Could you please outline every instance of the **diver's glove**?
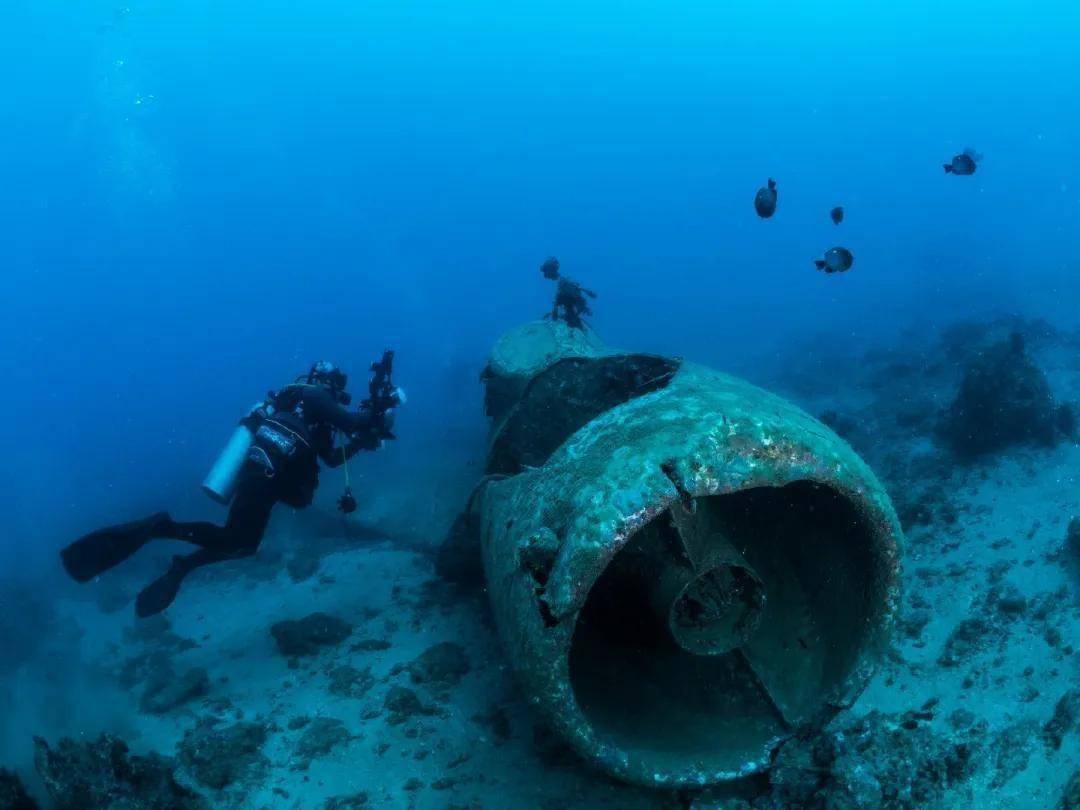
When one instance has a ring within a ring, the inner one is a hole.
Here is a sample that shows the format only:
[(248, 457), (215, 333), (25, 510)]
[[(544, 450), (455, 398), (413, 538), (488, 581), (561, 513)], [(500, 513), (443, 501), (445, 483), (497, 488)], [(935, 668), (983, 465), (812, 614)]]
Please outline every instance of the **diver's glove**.
[(391, 397), (393, 405), (384, 412), (382, 418), (383, 426), (389, 437), (393, 437), (393, 431), (396, 420), (397, 409), (407, 402), (407, 397), (403, 388), (399, 387), (394, 387)]

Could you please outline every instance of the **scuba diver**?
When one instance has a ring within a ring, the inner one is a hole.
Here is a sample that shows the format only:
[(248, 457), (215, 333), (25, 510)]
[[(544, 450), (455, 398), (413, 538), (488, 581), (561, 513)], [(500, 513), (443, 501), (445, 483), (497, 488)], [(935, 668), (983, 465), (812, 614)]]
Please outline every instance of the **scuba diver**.
[[(245, 416), (203, 484), (204, 491), (222, 504), (231, 504), (224, 527), (208, 522), (176, 522), (164, 511), (141, 520), (100, 529), (78, 539), (60, 552), (64, 568), (78, 583), (88, 581), (126, 560), (152, 539), (179, 539), (199, 547), (193, 554), (175, 556), (167, 572), (142, 590), (136, 600), (136, 614), (143, 618), (162, 612), (174, 601), (187, 574), (201, 566), (254, 554), (262, 539), (275, 503), (281, 502), (298, 509), (310, 505), (319, 482), (319, 459), (329, 467), (339, 467), (360, 450), (375, 451), (386, 439), (393, 439), (394, 409), (404, 401), (403, 392), (391, 383), (393, 352), (387, 351), (379, 362), (373, 363), (368, 396), (355, 412), (346, 409), (352, 398), (346, 391), (347, 376), (331, 362), (318, 362), (295, 382), (269, 395)], [(355, 510), (356, 502), (348, 486), (337, 505), (345, 515)], [(338, 433), (346, 437), (344, 444), (337, 444)]]
[(572, 328), (584, 330), (585, 324), (582, 316), (593, 314), (586, 297), (597, 299), (596, 293), (560, 274), (560, 265), (556, 257), (550, 257), (545, 260), (540, 269), (546, 279), (557, 280), (558, 284), (553, 308), (550, 314), (545, 316), (555, 320), (562, 320)]

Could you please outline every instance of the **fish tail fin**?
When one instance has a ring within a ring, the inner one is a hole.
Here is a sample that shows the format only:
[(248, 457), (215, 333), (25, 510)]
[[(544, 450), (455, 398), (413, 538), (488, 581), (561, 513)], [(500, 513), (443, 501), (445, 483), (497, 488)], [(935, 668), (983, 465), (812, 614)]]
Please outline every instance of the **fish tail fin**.
[(947, 173), (951, 173), (953, 172), (953, 168), (951, 164), (943, 164), (944, 171)]
[(774, 190), (776, 187), (776, 182), (773, 178), (769, 177), (767, 185), (770, 190)]
[(822, 270), (826, 268), (826, 262), (821, 259), (813, 261), (817, 269)]

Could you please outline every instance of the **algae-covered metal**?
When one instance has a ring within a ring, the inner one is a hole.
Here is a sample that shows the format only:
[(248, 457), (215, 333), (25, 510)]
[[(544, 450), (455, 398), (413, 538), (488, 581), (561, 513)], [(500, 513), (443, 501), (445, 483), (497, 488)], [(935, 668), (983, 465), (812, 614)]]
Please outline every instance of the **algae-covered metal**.
[(590, 334), (542, 321), (512, 332), (500, 339), (485, 373), (493, 430), (486, 477), (470, 502), (470, 524), (478, 530), (484, 573), (498, 629), (525, 694), (547, 722), (587, 759), (623, 779), (650, 786), (703, 786), (731, 780), (767, 768), (774, 748), (801, 729), (822, 724), (857, 697), (885, 647), (898, 593), (901, 532), (889, 499), (877, 479), (845, 442), (798, 407), (740, 380), (678, 359), (611, 351)]

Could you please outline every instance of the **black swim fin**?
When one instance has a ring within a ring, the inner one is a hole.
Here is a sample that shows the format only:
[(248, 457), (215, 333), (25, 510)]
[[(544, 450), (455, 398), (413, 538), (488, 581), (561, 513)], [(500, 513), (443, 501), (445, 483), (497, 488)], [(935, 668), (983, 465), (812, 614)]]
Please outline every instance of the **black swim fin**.
[(160, 613), (170, 606), (177, 596), (183, 580), (191, 568), (186, 564), (186, 558), (181, 556), (175, 556), (169, 569), (166, 573), (148, 585), (137, 595), (135, 609), (137, 616), (141, 618), (146, 618)]
[(141, 520), (100, 529), (84, 536), (63, 549), (60, 554), (64, 568), (72, 578), (79, 582), (86, 582), (124, 561), (136, 552), (151, 539), (169, 536), (169, 527), (173, 524), (170, 516), (163, 511)]

